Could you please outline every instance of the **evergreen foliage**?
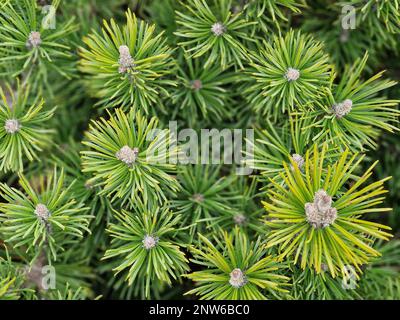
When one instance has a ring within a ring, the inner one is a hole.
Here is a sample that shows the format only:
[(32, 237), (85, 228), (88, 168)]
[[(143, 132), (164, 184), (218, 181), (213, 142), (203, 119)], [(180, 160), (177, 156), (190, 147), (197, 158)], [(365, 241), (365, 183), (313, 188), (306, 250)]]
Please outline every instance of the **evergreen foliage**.
[(80, 47), (80, 70), (88, 75), (87, 83), (89, 90), (93, 96), (100, 99), (99, 103), (106, 107), (119, 106), (128, 108), (133, 107), (147, 113), (155, 112), (151, 108), (156, 104), (159, 108), (162, 103), (160, 95), (169, 96), (169, 86), (174, 86), (175, 82), (164, 77), (174, 71), (175, 63), (171, 56), (171, 49), (166, 45), (166, 41), (161, 34), (155, 34), (155, 26), (147, 24), (143, 21), (138, 21), (136, 17), (130, 10), (126, 12), (126, 24), (121, 29), (112, 18), (109, 24), (106, 20), (101, 34), (94, 32), (83, 39), (88, 48)]
[[(286, 0), (12, 0), (0, 2), (0, 300), (167, 299), (241, 300), (246, 299), (400, 299), (400, 228), (399, 105), (400, 2), (396, 0), (369, 1)], [(220, 152), (232, 153), (232, 158), (214, 159), (219, 142), (223, 142)], [(205, 132), (213, 139), (202, 141)]]
[[(28, 82), (35, 87), (43, 87), (47, 90), (51, 90), (51, 86), (49, 82), (50, 73), (55, 72), (62, 76), (70, 79), (75, 71), (72, 49), (71, 49), (68, 36), (78, 29), (74, 22), (74, 18), (70, 18), (67, 22), (53, 26), (51, 21), (43, 20), (34, 1), (28, 0), (17, 0), (6, 3), (0, 14), (0, 20), (1, 26), (0, 39), (1, 43), (0, 50), (0, 63), (7, 67), (0, 73), (2, 76), (21, 77), (26, 84)], [(56, 10), (59, 5), (60, 0), (54, 0), (52, 4)], [(53, 18), (49, 15), (49, 19)]]
[(50, 129), (47, 122), (54, 116), (55, 108), (45, 110), (44, 99), (37, 97), (31, 97), (30, 86), (21, 87), (18, 82), (16, 93), (7, 82), (4, 90), (0, 88), (1, 101), (0, 104), (0, 158), (1, 160), (0, 169), (6, 171), (12, 171), (17, 172), (22, 171), (27, 160), (31, 161), (39, 159), (38, 153), (51, 147), (52, 137), (54, 130)]
[(83, 207), (83, 203), (76, 203), (69, 193), (72, 183), (67, 187), (64, 186), (64, 172), (59, 173), (55, 167), (54, 171), (46, 176), (38, 177), (37, 186), (37, 191), (22, 174), (18, 177), (20, 178), (19, 184), (24, 192), (5, 184), (1, 184), (0, 188), (3, 197), (7, 202), (1, 204), (0, 210), (3, 214), (2, 219), (1, 233), (5, 235), (7, 242), (13, 243), (13, 248), (25, 247), (27, 251), (33, 251), (35, 257), (40, 254), (43, 247), (46, 247), (48, 258), (52, 258), (56, 260), (57, 252), (63, 248), (64, 242), (67, 246), (77, 239), (82, 238), (84, 231), (89, 231), (87, 227), (90, 217), (84, 214), (88, 208)]
[[(254, 70), (250, 73), (256, 83), (248, 88), (249, 96), (249, 101), (254, 107), (255, 112), (263, 114), (273, 113), (276, 117), (287, 109), (291, 110), (309, 106), (316, 98), (319, 94), (323, 86), (328, 84), (330, 73), (330, 69), (328, 63), (328, 56), (324, 53), (322, 43), (316, 42), (309, 36), (302, 35), (301, 33), (291, 30), (282, 38), (275, 35), (270, 42), (264, 41), (260, 48), (253, 58), (253, 64)], [(282, 106), (280, 109), (276, 106)]]
[(169, 133), (167, 129), (162, 130), (162, 134), (155, 137), (153, 141), (148, 141), (152, 130), (157, 128), (157, 120), (154, 116), (150, 121), (132, 108), (129, 113), (125, 113), (120, 109), (115, 109), (115, 115), (109, 113), (109, 121), (102, 118), (98, 121), (93, 121), (86, 135), (88, 139), (82, 143), (91, 149), (81, 151), (83, 172), (93, 172), (95, 176), (87, 181), (90, 185), (103, 187), (100, 194), (109, 196), (111, 202), (119, 198), (124, 203), (131, 201), (133, 205), (136, 200), (143, 196), (144, 202), (157, 200), (161, 201), (166, 198), (163, 189), (167, 188), (173, 192), (179, 190), (179, 184), (171, 175), (175, 169), (175, 165), (169, 163), (165, 156), (171, 157), (178, 156), (178, 149), (173, 146), (169, 154), (157, 153), (159, 145), (172, 145), (173, 141), (170, 141)]
[(247, 21), (242, 17), (242, 13), (232, 13), (231, 8), (232, 0), (225, 0), (211, 1), (210, 5), (204, 0), (192, 0), (189, 5), (183, 5), (187, 12), (183, 11), (176, 11), (178, 28), (175, 34), (183, 40), (179, 44), (189, 53), (195, 58), (205, 55), (208, 57), (204, 65), (206, 68), (216, 61), (224, 70), (231, 63), (243, 68), (242, 60), (249, 60), (249, 56), (248, 51), (242, 42), (250, 39), (245, 30), (256, 22)]
[(148, 297), (150, 292), (150, 286), (155, 278), (170, 285), (172, 279), (176, 280), (180, 275), (188, 270), (187, 260), (184, 255), (175, 239), (177, 232), (176, 226), (179, 226), (180, 215), (175, 215), (167, 208), (150, 207), (146, 209), (146, 205), (137, 203), (134, 210), (134, 214), (124, 211), (120, 213), (115, 210), (116, 223), (112, 223), (109, 228), (109, 232), (113, 239), (112, 244), (112, 248), (106, 251), (104, 258), (107, 259), (122, 255), (124, 256), (120, 264), (113, 270), (120, 272), (125, 269), (129, 268), (126, 278), (130, 286), (137, 279), (137, 283), (145, 287), (146, 297)]
[(286, 288), (288, 278), (280, 273), (279, 275), (279, 270), (284, 267), (277, 262), (276, 258), (268, 254), (263, 248), (263, 245), (259, 238), (255, 243), (249, 241), (245, 233), (241, 233), (237, 227), (232, 234), (224, 233), (218, 242), (218, 248), (204, 236), (199, 235), (201, 248), (191, 248), (194, 256), (193, 262), (201, 265), (207, 267), (207, 269), (188, 274), (187, 277), (197, 282), (199, 286), (187, 293), (200, 295), (202, 299), (233, 300), (249, 300), (253, 299), (260, 300), (266, 299), (267, 293), (272, 297), (277, 297), (279, 294), (287, 292)]
[(385, 212), (391, 208), (373, 208), (381, 203), (383, 199), (382, 194), (386, 193), (383, 187), (384, 180), (365, 185), (366, 181), (371, 174), (372, 166), (348, 188), (344, 188), (362, 157), (357, 160), (357, 154), (350, 156), (347, 149), (334, 165), (326, 165), (324, 160), (326, 148), (319, 152), (314, 146), (314, 152), (311, 158), (308, 151), (305, 156), (304, 175), (302, 175), (297, 164), (291, 159), (293, 170), (285, 164), (285, 173), (281, 175), (285, 183), (285, 188), (275, 183), (275, 188), (269, 192), (270, 202), (264, 203), (267, 214), (266, 224), (272, 229), (268, 237), (267, 247), (277, 246), (281, 258), (294, 254), (294, 264), (298, 261), (303, 269), (307, 266), (321, 272), (322, 264), (326, 264), (332, 276), (336, 276), (339, 272), (344, 272), (346, 265), (351, 265), (361, 272), (360, 266), (368, 262), (371, 257), (378, 256), (379, 252), (372, 248), (373, 238), (388, 240), (391, 235), (387, 231), (389, 227), (360, 218), (369, 212)]

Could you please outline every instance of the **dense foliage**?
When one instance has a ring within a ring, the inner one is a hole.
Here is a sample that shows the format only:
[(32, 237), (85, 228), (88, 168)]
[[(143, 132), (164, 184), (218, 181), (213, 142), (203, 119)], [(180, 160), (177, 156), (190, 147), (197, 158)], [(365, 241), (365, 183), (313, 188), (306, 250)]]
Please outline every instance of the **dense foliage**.
[[(398, 116), (400, 67), (400, 1), (258, 0), (4, 0), (0, 2), (0, 299), (268, 299), (400, 299), (400, 170), (398, 166), (400, 147)], [(222, 141), (225, 153), (209, 152)], [(227, 145), (241, 131), (240, 143)], [(211, 129), (208, 142), (201, 139), (206, 129)]]

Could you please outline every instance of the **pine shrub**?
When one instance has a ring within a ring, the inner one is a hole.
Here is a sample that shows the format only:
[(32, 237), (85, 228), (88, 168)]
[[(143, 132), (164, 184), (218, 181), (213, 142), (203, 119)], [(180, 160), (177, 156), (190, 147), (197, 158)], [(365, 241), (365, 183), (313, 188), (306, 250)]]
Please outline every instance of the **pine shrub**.
[[(400, 1), (252, 0), (12, 0), (0, 2), (0, 300), (165, 299), (263, 300), (269, 299), (400, 299), (400, 231), (399, 106)], [(207, 142), (202, 139), (206, 129), (210, 129)], [(223, 142), (219, 153), (210, 150)]]

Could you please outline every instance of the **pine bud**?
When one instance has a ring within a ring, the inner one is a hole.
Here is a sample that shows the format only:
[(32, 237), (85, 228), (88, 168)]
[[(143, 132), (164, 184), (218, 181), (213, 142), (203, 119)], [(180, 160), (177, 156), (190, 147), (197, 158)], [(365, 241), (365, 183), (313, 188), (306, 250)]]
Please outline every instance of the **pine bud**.
[(296, 81), (300, 76), (300, 71), (298, 69), (292, 68), (288, 68), (286, 73), (285, 76), (288, 81)]
[(314, 196), (314, 202), (317, 207), (319, 211), (324, 211), (329, 209), (330, 207), (331, 209), (332, 199), (325, 191), (321, 189), (322, 190), (317, 191)]
[(200, 90), (202, 87), (202, 81), (198, 79), (194, 80), (191, 83), (191, 89), (192, 89), (196, 91)]
[(192, 198), (194, 201), (199, 202), (203, 202), (204, 200), (204, 196), (202, 194), (198, 193), (197, 193), (193, 195)]
[[(291, 159), (292, 157), (292, 159), (297, 165), (300, 170), (303, 168), (305, 161), (303, 157), (301, 155), (297, 154), (292, 154)], [(294, 169), (292, 165), (291, 164), (291, 168)]]
[(245, 224), (246, 220), (247, 220), (245, 215), (241, 213), (237, 213), (239, 214), (234, 215), (233, 219), (235, 224), (241, 226)]
[(119, 69), (119, 73), (125, 73), (130, 69), (136, 66), (134, 62), (134, 60), (131, 56), (129, 51), (129, 47), (125, 45), (123, 45), (119, 47), (119, 52), (120, 54), (119, 61), (118, 61), (120, 66)]
[(315, 228), (324, 228), (332, 224), (336, 220), (337, 216), (337, 209), (332, 206), (332, 199), (326, 192), (326, 191), (321, 189), (315, 193), (314, 198), (314, 203), (305, 203), (305, 209), (307, 222)]
[(92, 190), (94, 188), (93, 184), (88, 181), (86, 181), (86, 183), (84, 185), (85, 189), (88, 190)]
[(38, 218), (39, 218), (45, 221), (49, 218), (51, 214), (47, 207), (43, 204), (37, 204), (35, 211), (34, 211)]
[(244, 274), (241, 269), (237, 268), (235, 268), (230, 274), (230, 278), (229, 282), (233, 287), (238, 288), (239, 288), (245, 285), (247, 282), (246, 278)]
[(26, 47), (31, 50), (31, 49), (36, 48), (40, 45), (42, 41), (41, 42), (41, 37), (40, 33), (36, 31), (32, 31), (29, 35), (28, 39), (26, 43)]
[(341, 118), (346, 115), (351, 111), (353, 103), (352, 100), (348, 99), (347, 99), (342, 102), (343, 103), (335, 104), (332, 108), (337, 118)]
[(17, 132), (21, 129), (21, 126), (18, 120), (14, 119), (10, 119), (6, 120), (4, 128), (7, 133), (13, 134)]
[(226, 28), (221, 22), (217, 22), (212, 25), (211, 30), (215, 36), (219, 36), (223, 35), (226, 31)]
[(135, 163), (139, 150), (138, 148), (134, 148), (132, 149), (128, 146), (123, 146), (115, 155), (117, 159), (127, 164), (127, 165), (131, 165), (134, 163)]
[(156, 246), (159, 239), (156, 237), (150, 235), (146, 235), (143, 239), (142, 241), (143, 245), (143, 247), (147, 250), (151, 249)]

